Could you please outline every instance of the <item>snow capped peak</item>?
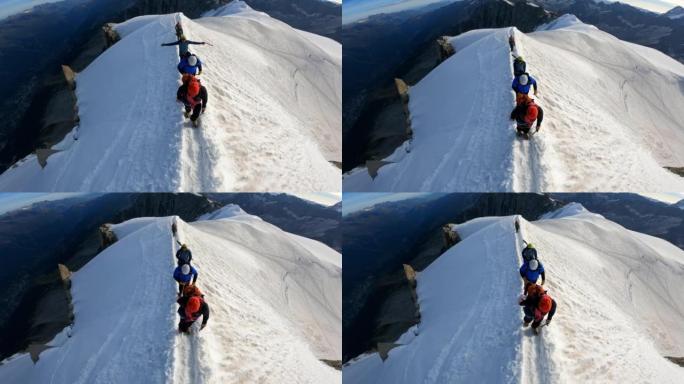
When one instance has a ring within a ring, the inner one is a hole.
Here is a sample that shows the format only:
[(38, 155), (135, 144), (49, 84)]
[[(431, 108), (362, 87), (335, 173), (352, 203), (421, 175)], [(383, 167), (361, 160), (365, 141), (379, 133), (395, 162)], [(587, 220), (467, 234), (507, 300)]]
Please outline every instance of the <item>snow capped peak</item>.
[(200, 17), (219, 17), (236, 15), (241, 14), (255, 14), (266, 15), (266, 13), (258, 12), (251, 8), (248, 4), (241, 0), (233, 0), (233, 1), (213, 10), (203, 13)]
[(548, 213), (542, 216), (541, 219), (556, 219), (572, 217), (577, 217), (594, 216), (602, 218), (604, 217), (589, 211), (580, 203), (572, 202), (554, 211)]
[(205, 214), (196, 219), (197, 221), (210, 220), (215, 220), (230, 219), (238, 217), (251, 218), (261, 220), (259, 217), (246, 213), (239, 205), (233, 204), (229, 204), (213, 212)]
[(671, 9), (663, 15), (671, 19), (679, 19), (683, 17), (684, 17), (684, 7), (680, 6), (675, 6), (675, 7)]
[(543, 31), (558, 30), (562, 29), (578, 31), (588, 31), (599, 30), (595, 26), (583, 23), (579, 18), (572, 14), (565, 14), (548, 23), (543, 24), (536, 28), (536, 31)]

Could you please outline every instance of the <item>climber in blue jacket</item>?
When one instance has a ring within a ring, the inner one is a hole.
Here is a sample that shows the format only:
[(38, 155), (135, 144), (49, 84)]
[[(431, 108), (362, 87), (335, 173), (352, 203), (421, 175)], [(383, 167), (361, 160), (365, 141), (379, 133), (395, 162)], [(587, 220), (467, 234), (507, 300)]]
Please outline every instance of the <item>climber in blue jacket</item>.
[(537, 95), (538, 88), (536, 80), (531, 76), (527, 73), (524, 73), (519, 76), (515, 77), (512, 83), (512, 88), (517, 94), (521, 94), (528, 95), (530, 90), (530, 86), (534, 88), (534, 95)]
[(193, 75), (193, 76), (202, 74), (202, 63), (196, 55), (190, 55), (190, 56), (182, 58), (179, 63), (177, 68), (182, 75), (187, 74)]
[(179, 291), (178, 295), (181, 295), (185, 286), (190, 284), (194, 285), (196, 281), (198, 276), (198, 272), (195, 268), (188, 264), (184, 264), (176, 267), (173, 274), (173, 277), (177, 282), (179, 286)]
[(520, 275), (524, 281), (524, 286), (526, 286), (530, 283), (536, 283), (541, 275), (542, 280), (541, 284), (543, 285), (545, 282), (545, 273), (544, 268), (542, 263), (535, 259), (532, 259), (528, 261), (524, 261), (519, 271)]

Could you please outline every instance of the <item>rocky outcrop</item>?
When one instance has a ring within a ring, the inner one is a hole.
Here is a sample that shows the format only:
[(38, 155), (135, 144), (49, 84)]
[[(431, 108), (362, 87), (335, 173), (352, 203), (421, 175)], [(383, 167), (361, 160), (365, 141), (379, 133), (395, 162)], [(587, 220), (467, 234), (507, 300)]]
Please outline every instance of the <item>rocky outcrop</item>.
[(407, 264), (403, 264), (403, 275), (396, 288), (387, 301), (383, 305), (385, 308), (382, 315), (378, 320), (377, 333), (375, 337), (376, 341), (376, 349), (383, 361), (387, 358), (389, 351), (400, 345), (393, 342), (413, 326), (419, 323), (421, 317), (417, 294), (417, 275), (413, 267)]
[(684, 177), (684, 167), (666, 167), (664, 168), (682, 177)]
[(667, 359), (680, 366), (684, 367), (684, 357), (678, 357), (666, 356)]
[(440, 62), (443, 62), (454, 54), (455, 54), (455, 50), (453, 46), (450, 42), (448, 36), (442, 36), (437, 39), (438, 48), (440, 55)]
[[(405, 81), (399, 78), (394, 78), (395, 89), (404, 115), (404, 141), (411, 141), (413, 138), (413, 131), (411, 127), (411, 119), (409, 107), (409, 86)], [(369, 175), (374, 179), (377, 175), (380, 168), (385, 165), (392, 163), (388, 161), (371, 159), (366, 161), (366, 168)]]
[(118, 241), (116, 234), (112, 230), (110, 224), (105, 224), (100, 226), (99, 230), (101, 237), (101, 244), (100, 251), (101, 251)]
[(447, 224), (442, 227), (442, 231), (444, 240), (444, 244), (443, 251), (445, 251), (461, 241), (460, 235), (458, 233), (455, 229), (453, 224)]
[(342, 369), (342, 361), (340, 360), (333, 360), (321, 359), (322, 362), (336, 369), (341, 371)]
[(102, 28), (104, 35), (105, 45), (104, 49), (107, 49), (113, 45), (121, 39), (118, 33), (114, 28), (114, 23), (106, 23)]
[(38, 299), (36, 307), (31, 316), (28, 320), (30, 324), (30, 329), (28, 339), (28, 346), (26, 349), (34, 363), (38, 361), (42, 352), (50, 347), (45, 344), (51, 340), (66, 327), (72, 324), (74, 320), (72, 297), (70, 292), (71, 284), (71, 272), (64, 264), (58, 264), (56, 272), (45, 276), (40, 279), (39, 285), (45, 293)]

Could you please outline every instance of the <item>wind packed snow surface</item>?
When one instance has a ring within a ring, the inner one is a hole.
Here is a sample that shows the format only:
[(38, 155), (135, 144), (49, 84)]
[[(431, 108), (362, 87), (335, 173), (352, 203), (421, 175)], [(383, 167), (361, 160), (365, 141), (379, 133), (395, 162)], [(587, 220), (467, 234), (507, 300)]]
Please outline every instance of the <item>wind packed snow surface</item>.
[[(75, 323), (53, 340), (34, 366), (28, 354), (18, 354), (0, 364), (0, 382), (7, 383), (324, 383), (341, 383), (341, 373), (318, 359), (340, 360), (341, 353), (341, 254), (314, 240), (303, 241), (255, 217), (233, 209), (231, 216), (224, 210), (224, 218), (187, 223), (175, 217), (134, 219), (113, 227), (119, 239), (72, 276), (72, 288)], [(172, 278), (178, 242), (187, 243), (193, 252), (193, 264), (199, 272), (198, 283), (212, 312), (207, 327), (188, 336), (177, 334), (176, 292), (177, 286)], [(177, 239), (172, 236), (171, 227), (174, 221), (177, 225)]]
[[(596, 191), (600, 190), (641, 191), (684, 190), (684, 179), (666, 170), (665, 166), (680, 167), (684, 162), (684, 65), (653, 49), (625, 42), (580, 21), (572, 15), (565, 15), (529, 35), (510, 28), (469, 31), (452, 39), (456, 52), (410, 89), (409, 107), (414, 139), (395, 150), (373, 181), (365, 168), (358, 168), (345, 175), (343, 183), (346, 191)], [(534, 97), (545, 112), (541, 130), (528, 141), (516, 137), (509, 115), (514, 106), (512, 63), (508, 42), (509, 34), (515, 35), (517, 53), (525, 58), (528, 71), (539, 83), (539, 97)]]
[[(400, 337), (384, 363), (376, 352), (362, 355), (343, 366), (343, 381), (350, 384), (379, 383), (436, 383), (469, 382), (504, 383), (679, 383), (684, 374), (684, 369), (663, 357), (684, 355), (684, 251), (663, 240), (628, 230), (576, 204), (550, 215), (555, 218), (529, 222), (518, 216), (481, 218), (462, 224), (457, 228), (463, 240), (442, 255), (418, 275), (417, 291), (422, 321)], [(522, 328), (522, 312), (516, 301), (523, 289), (518, 272), (523, 239), (534, 243), (547, 274), (545, 287), (558, 306), (552, 323), (537, 336), (528, 328)], [(515, 219), (521, 223), (520, 233), (515, 232)]]
[[(34, 154), (29, 156), (0, 176), (0, 191), (195, 191), (256, 190), (303, 191), (340, 189), (340, 170), (329, 161), (341, 162), (341, 45), (327, 38), (297, 30), (263, 13), (254, 11), (242, 1), (234, 1), (202, 18), (191, 20), (180, 14), (151, 15), (135, 18), (114, 27), (123, 38), (106, 51), (76, 77), (80, 125), (53, 149), (62, 151), (49, 157), (45, 168), (41, 169)], [(182, 105), (175, 101), (179, 81), (177, 47), (160, 47), (161, 43), (176, 41), (175, 23), (181, 21), (187, 39), (207, 42), (213, 45), (191, 45), (190, 50), (198, 55), (204, 64), (201, 79), (209, 94), (208, 106), (196, 130), (182, 115)]]

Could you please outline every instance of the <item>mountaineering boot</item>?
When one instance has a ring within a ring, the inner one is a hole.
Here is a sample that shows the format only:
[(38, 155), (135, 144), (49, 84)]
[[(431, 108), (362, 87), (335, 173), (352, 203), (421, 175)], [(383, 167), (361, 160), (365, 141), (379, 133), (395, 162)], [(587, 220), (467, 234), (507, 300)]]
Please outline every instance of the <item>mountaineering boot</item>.
[(530, 325), (531, 321), (531, 320), (529, 321), (523, 320), (523, 327), (528, 327)]
[(192, 123), (194, 128), (197, 128), (199, 124), (199, 120), (197, 119), (198, 120), (194, 120)]
[(189, 118), (191, 114), (191, 112), (187, 111), (189, 112), (185, 112), (184, 115), (185, 118)]
[(541, 331), (541, 327), (535, 327), (537, 328), (532, 328), (535, 335), (539, 335)]

